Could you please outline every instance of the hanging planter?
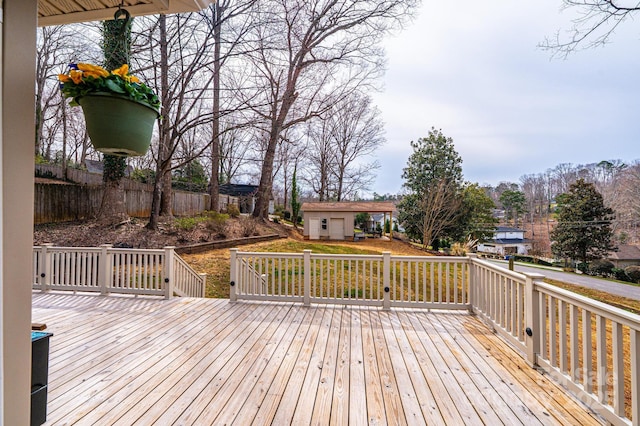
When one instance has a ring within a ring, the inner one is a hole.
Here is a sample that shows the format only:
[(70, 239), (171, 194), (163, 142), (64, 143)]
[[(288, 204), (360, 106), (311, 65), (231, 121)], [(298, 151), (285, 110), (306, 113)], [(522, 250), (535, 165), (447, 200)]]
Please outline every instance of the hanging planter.
[(125, 156), (145, 155), (149, 147), (155, 121), (159, 116), (159, 101), (154, 92), (135, 77), (128, 74), (128, 64), (110, 72), (98, 66), (80, 63), (70, 65), (69, 73), (59, 75), (63, 96), (73, 99), (69, 105), (82, 107), (85, 117), (87, 132), (95, 149), (106, 154)]

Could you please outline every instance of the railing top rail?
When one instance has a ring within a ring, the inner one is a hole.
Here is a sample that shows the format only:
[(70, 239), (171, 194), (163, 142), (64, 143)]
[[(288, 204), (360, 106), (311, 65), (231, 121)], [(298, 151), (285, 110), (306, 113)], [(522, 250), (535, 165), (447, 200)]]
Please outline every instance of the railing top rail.
[(436, 263), (451, 263), (468, 262), (469, 258), (465, 256), (415, 256), (395, 255), (391, 255), (391, 260), (417, 261), (420, 261)]
[[(47, 250), (50, 252), (74, 252), (72, 251), (81, 252), (99, 252), (103, 249), (100, 247), (73, 247), (51, 246), (47, 245)], [(121, 253), (126, 252), (134, 253), (153, 254), (160, 254), (164, 253), (165, 249), (146, 249), (124, 248), (117, 248), (109, 247), (107, 252), (117, 252)], [(33, 246), (33, 250), (42, 250), (43, 246)]]
[(311, 259), (320, 259), (353, 260), (382, 260), (384, 255), (378, 254), (331, 254), (311, 253)]
[(506, 269), (505, 268), (491, 263), (486, 261), (475, 258), (471, 258), (471, 262), (496, 272), (500, 273), (518, 281), (522, 282), (526, 282), (526, 276), (520, 273)]
[(640, 331), (640, 315), (635, 314), (605, 303), (595, 300), (549, 284), (537, 281), (536, 288), (541, 292), (550, 295), (556, 298), (612, 320), (623, 325), (629, 326), (632, 329)]
[(237, 258), (246, 257), (252, 257), (275, 258), (302, 258), (304, 253), (285, 253), (263, 252), (243, 252), (237, 251)]

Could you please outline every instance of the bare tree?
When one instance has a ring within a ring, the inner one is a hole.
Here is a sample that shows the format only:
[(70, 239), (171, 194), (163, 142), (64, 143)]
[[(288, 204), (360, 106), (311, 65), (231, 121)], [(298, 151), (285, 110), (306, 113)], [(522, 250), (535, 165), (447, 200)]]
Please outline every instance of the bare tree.
[[(172, 194), (171, 189), (171, 169), (183, 166), (193, 158), (183, 158), (173, 164), (175, 151), (180, 147), (180, 143), (190, 136), (198, 127), (210, 125), (213, 115), (210, 108), (204, 108), (202, 104), (207, 102), (206, 95), (210, 89), (214, 76), (208, 72), (212, 59), (208, 54), (211, 49), (211, 28), (203, 23), (205, 19), (202, 14), (169, 15), (161, 15), (156, 18), (145, 18), (146, 31), (138, 36), (138, 41), (148, 44), (152, 52), (139, 61), (139, 70), (149, 75), (148, 81), (155, 81), (155, 86), (159, 88), (159, 95), (162, 105), (159, 138), (156, 155), (156, 169), (150, 219), (147, 228), (157, 230), (160, 215), (171, 215)], [(198, 150), (186, 150), (197, 157), (210, 145), (206, 143)]]
[(423, 245), (426, 247), (432, 243), (434, 238), (442, 234), (444, 230), (451, 226), (455, 221), (460, 211), (462, 200), (458, 192), (458, 188), (456, 183), (445, 179), (441, 179), (424, 190), (421, 200), (421, 207), (424, 213), (422, 224)]
[(277, 145), (284, 130), (318, 116), (329, 109), (331, 103), (342, 98), (381, 71), (381, 52), (378, 46), (380, 38), (389, 30), (400, 25), (416, 2), (412, 0), (406, 1), (381, 0), (357, 2), (317, 0), (302, 2), (291, 2), (287, 0), (271, 0), (257, 3), (253, 11), (262, 25), (254, 29), (255, 53), (250, 54), (253, 64), (253, 77), (256, 88), (264, 88), (257, 92), (251, 102), (255, 112), (263, 121), (263, 129), (268, 136), (267, 147), (262, 167), (254, 217), (266, 217), (273, 183), (273, 169)]
[(576, 11), (577, 17), (573, 19), (571, 28), (566, 31), (566, 35), (561, 35), (559, 31), (554, 37), (546, 39), (540, 46), (545, 49), (551, 50), (555, 56), (566, 58), (570, 54), (579, 49), (586, 49), (603, 46), (608, 43), (618, 27), (627, 20), (631, 20), (640, 10), (640, 5), (637, 1), (611, 0), (562, 0), (564, 9)]
[[(221, 76), (224, 64), (227, 59), (237, 54), (242, 45), (241, 41), (252, 26), (247, 13), (257, 0), (247, 0), (239, 2), (228, 0), (220, 0), (211, 5), (208, 12), (203, 12), (209, 26), (212, 30), (213, 40), (213, 87), (211, 153), (210, 204), (210, 210), (219, 211), (219, 191), (221, 159), (221, 118), (224, 114), (221, 105)], [(226, 28), (231, 27), (231, 31), (223, 32), (223, 26)]]
[(335, 197), (338, 202), (353, 195), (360, 191), (367, 189), (375, 177), (373, 173), (379, 166), (377, 162), (365, 163), (364, 159), (375, 152), (385, 141), (383, 135), (384, 129), (379, 110), (372, 106), (370, 97), (355, 93), (343, 101), (336, 104), (328, 118), (332, 123), (333, 134), (332, 138), (335, 146), (335, 163), (334, 174), (336, 178), (336, 191)]

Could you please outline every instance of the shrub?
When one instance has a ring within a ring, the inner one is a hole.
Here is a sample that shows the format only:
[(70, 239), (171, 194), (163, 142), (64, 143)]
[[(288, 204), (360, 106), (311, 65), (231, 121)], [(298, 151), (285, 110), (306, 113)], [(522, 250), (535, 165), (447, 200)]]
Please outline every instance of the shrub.
[(255, 219), (251, 217), (242, 217), (239, 222), (240, 222), (241, 233), (245, 237), (249, 237), (255, 234), (257, 230), (257, 223)]
[(285, 210), (283, 214), (284, 219), (289, 221), (290, 219), (291, 221), (291, 212), (287, 210)]
[(629, 277), (626, 273), (624, 269), (618, 268), (613, 268), (611, 272), (613, 275), (615, 279), (622, 281), (630, 281)]
[(612, 271), (614, 268), (614, 264), (606, 259), (599, 259), (592, 262), (589, 266), (589, 273), (593, 275), (607, 276), (611, 275)]
[(636, 283), (640, 283), (640, 266), (633, 265), (625, 268), (624, 271), (631, 281)]
[(213, 211), (214, 212), (207, 212), (207, 217), (205, 225), (206, 229), (212, 234), (216, 234), (217, 236), (226, 237), (226, 222), (229, 217), (227, 214), (224, 214)]
[(237, 205), (235, 204), (229, 204), (227, 207), (227, 213), (230, 217), (235, 218), (239, 217), (240, 215), (240, 211)]
[(194, 217), (184, 217), (180, 218), (175, 218), (174, 221), (176, 228), (183, 230), (190, 231), (194, 229), (199, 221), (198, 218)]

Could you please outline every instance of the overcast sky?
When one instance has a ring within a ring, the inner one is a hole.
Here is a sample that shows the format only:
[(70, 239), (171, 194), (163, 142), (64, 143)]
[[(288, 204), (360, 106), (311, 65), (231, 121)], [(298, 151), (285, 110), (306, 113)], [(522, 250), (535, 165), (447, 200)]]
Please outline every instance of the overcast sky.
[(401, 33), (384, 41), (388, 59), (384, 92), (374, 96), (385, 123), (387, 144), (377, 153), (381, 168), (372, 191), (380, 193), (396, 193), (401, 191), (401, 173), (411, 152), (410, 141), (426, 136), (432, 126), (441, 129), (447, 137), (451, 137), (463, 161), (463, 174), (466, 181), (496, 185), (502, 181), (518, 182), (522, 175), (544, 172), (560, 163), (586, 164), (611, 159), (621, 159), (627, 162), (639, 159), (640, 125), (640, 27), (633, 21), (628, 22), (613, 36), (612, 43), (603, 48), (578, 52), (565, 59), (551, 59), (551, 53), (537, 47), (544, 39), (570, 27), (571, 12), (560, 12), (561, 0), (424, 0), (417, 17)]

